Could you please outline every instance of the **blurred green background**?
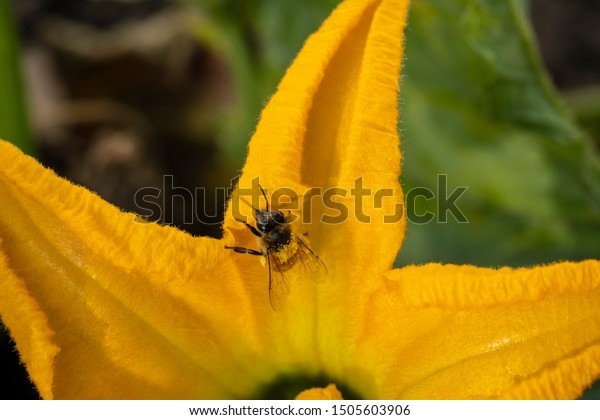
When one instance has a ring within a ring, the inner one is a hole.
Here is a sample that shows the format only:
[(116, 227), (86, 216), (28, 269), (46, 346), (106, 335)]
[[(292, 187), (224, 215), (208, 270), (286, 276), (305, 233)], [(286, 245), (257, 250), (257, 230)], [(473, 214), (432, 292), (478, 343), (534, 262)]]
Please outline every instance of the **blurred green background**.
[[(219, 236), (225, 197), (210, 192), (229, 185), (243, 164), (247, 144), (262, 108), (307, 36), (316, 29), (339, 1), (327, 0), (162, 0), (0, 1), (0, 138), (8, 139), (66, 177), (93, 190), (125, 210), (136, 211), (134, 192), (145, 186), (162, 188), (162, 176), (173, 175), (173, 185), (190, 189), (205, 187), (208, 193), (196, 203), (204, 216), (194, 225), (184, 225), (182, 202), (165, 197), (159, 221), (168, 221), (194, 234)], [(396, 265), (434, 261), (492, 266), (521, 266), (554, 261), (598, 258), (600, 251), (600, 34), (600, 6), (597, 1), (413, 0), (406, 36), (406, 51), (400, 99), (404, 190), (425, 187), (441, 195), (438, 174), (447, 175), (447, 196), (457, 187), (469, 187), (455, 203), (469, 223), (460, 223), (449, 213), (445, 222), (436, 200), (408, 202), (410, 214), (433, 213), (434, 221), (426, 224), (410, 223)], [(36, 398), (5, 333), (0, 344), (3, 398)], [(587, 392), (585, 398), (599, 397), (600, 393)]]

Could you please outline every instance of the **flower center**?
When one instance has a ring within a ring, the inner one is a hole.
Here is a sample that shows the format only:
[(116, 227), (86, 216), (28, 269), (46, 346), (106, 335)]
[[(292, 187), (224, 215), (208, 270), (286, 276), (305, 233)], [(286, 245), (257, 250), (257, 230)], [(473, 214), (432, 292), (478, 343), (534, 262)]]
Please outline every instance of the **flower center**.
[(291, 400), (295, 399), (297, 395), (306, 390), (317, 387), (325, 388), (330, 384), (334, 383), (342, 395), (345, 400), (358, 400), (363, 399), (357, 392), (344, 384), (327, 377), (326, 375), (287, 375), (278, 377), (272, 382), (266, 385), (258, 391), (256, 395), (250, 399), (275, 400)]

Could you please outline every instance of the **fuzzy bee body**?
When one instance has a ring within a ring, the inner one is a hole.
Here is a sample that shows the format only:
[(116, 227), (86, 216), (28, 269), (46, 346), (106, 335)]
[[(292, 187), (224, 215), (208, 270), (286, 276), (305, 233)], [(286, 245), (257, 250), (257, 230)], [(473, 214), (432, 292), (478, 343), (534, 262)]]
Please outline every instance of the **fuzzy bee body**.
[(263, 188), (259, 187), (266, 201), (266, 210), (255, 209), (255, 227), (245, 222), (241, 221), (257, 238), (258, 250), (240, 247), (224, 247), (238, 253), (260, 256), (266, 259), (269, 271), (269, 298), (272, 308), (277, 311), (282, 307), (289, 293), (289, 284), (284, 273), (297, 266), (300, 261), (303, 268), (317, 267), (317, 270), (326, 270), (325, 264), (321, 260), (310, 248), (304, 240), (293, 232), (289, 219), (289, 215), (284, 215), (281, 211), (269, 209), (269, 203)]

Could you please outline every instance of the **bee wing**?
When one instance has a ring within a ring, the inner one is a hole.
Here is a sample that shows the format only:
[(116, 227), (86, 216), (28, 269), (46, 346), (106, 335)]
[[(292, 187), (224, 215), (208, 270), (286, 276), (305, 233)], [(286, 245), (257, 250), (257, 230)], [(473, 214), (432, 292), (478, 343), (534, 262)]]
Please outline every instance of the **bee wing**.
[(300, 236), (296, 236), (298, 244), (298, 256), (303, 267), (309, 271), (314, 275), (315, 279), (319, 278), (321, 274), (327, 274), (327, 267), (317, 254), (312, 251), (308, 245)]
[(267, 252), (267, 256), (269, 271), (269, 299), (273, 310), (278, 311), (282, 308), (290, 292), (290, 286), (279, 265), (276, 258)]

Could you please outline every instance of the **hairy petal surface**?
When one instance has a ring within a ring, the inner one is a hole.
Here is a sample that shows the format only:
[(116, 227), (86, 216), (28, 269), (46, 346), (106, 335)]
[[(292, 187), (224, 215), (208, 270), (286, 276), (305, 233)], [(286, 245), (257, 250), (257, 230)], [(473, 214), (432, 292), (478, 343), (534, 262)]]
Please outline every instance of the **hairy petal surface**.
[(585, 389), (600, 377), (600, 365), (597, 360), (600, 343), (600, 261), (586, 261), (579, 263), (562, 263), (527, 269), (480, 269), (470, 266), (443, 266), (435, 264), (393, 270), (387, 277), (384, 288), (371, 293), (369, 317), (364, 320), (362, 338), (357, 350), (366, 361), (377, 361), (364, 369), (377, 371), (373, 392), (379, 398), (427, 399), (500, 398), (570, 398), (580, 396)]
[(97, 196), (56, 176), (6, 142), (0, 142), (0, 280), (0, 311), (34, 382), (44, 398), (212, 398), (249, 395), (253, 390), (264, 366), (255, 359), (261, 352), (264, 331), (254, 317), (255, 295), (249, 292), (220, 242), (212, 239), (192, 237), (174, 228), (135, 222), (133, 214), (123, 213)]
[(469, 308), (482, 308), (511, 303), (540, 301), (549, 297), (571, 293), (584, 293), (600, 286), (600, 263), (596, 260), (589, 260), (577, 263), (565, 262), (531, 268), (483, 268), (465, 265), (446, 265), (433, 263), (420, 266), (409, 266), (391, 272), (388, 277), (400, 285), (401, 299), (408, 305), (414, 307), (440, 307), (464, 309)]

